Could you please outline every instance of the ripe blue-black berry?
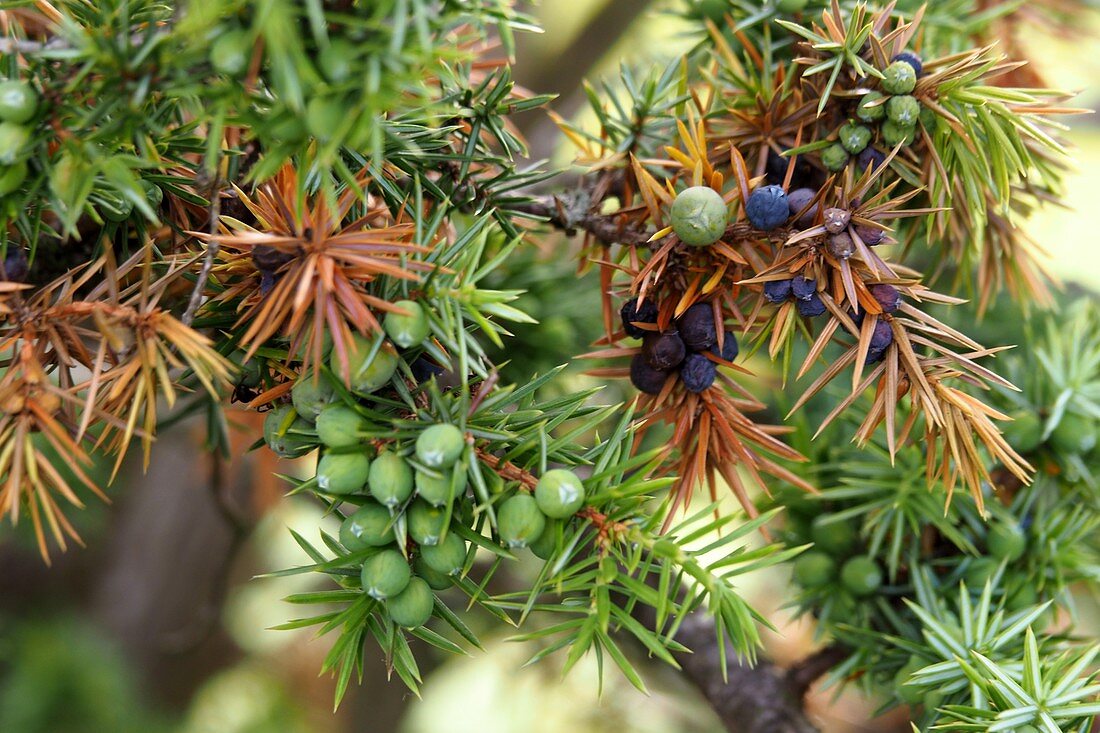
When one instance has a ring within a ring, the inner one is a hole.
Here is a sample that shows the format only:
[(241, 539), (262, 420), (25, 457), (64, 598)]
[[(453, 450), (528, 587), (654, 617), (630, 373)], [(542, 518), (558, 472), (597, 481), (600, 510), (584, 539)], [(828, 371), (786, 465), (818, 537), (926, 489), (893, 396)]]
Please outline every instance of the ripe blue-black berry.
[(633, 324), (638, 323), (652, 324), (657, 322), (658, 310), (656, 304), (649, 300), (639, 303), (637, 298), (632, 298), (621, 306), (620, 313), (624, 330), (629, 337), (642, 338), (647, 332)]
[(769, 281), (764, 284), (763, 290), (765, 299), (772, 303), (780, 303), (790, 299), (792, 292), (792, 279), (779, 280)]
[(883, 241), (885, 234), (884, 230), (870, 226), (861, 224), (857, 224), (855, 228), (855, 232), (864, 243), (868, 246), (875, 246), (879, 244)]
[(824, 304), (815, 291), (810, 298), (798, 301), (797, 306), (800, 315), (807, 317), (815, 317), (823, 314), (827, 310)]
[(802, 276), (797, 276), (791, 280), (791, 291), (795, 298), (799, 300), (807, 300), (816, 294), (816, 281), (812, 279), (808, 279)]
[(807, 227), (812, 225), (820, 207), (818, 203), (810, 206), (817, 193), (813, 188), (804, 187), (793, 190), (788, 196), (788, 206), (789, 212), (792, 217), (797, 215), (804, 210), (806, 211), (794, 221), (799, 226)]
[(680, 335), (674, 331), (662, 333), (647, 333), (643, 340), (642, 353), (651, 367), (658, 370), (665, 371), (673, 369), (682, 362), (686, 354), (685, 345)]
[(423, 356), (420, 356), (409, 366), (415, 380), (419, 383), (428, 382), (431, 378), (440, 376), (445, 372), (444, 368), (434, 363)]
[(855, 253), (855, 245), (850, 235), (846, 232), (842, 232), (830, 236), (828, 243), (828, 251), (835, 257), (839, 259), (846, 259)]
[(685, 346), (692, 351), (701, 351), (709, 348), (717, 341), (717, 332), (711, 304), (704, 302), (694, 304), (686, 310), (677, 323), (679, 334)]
[(724, 335), (721, 352), (718, 351), (717, 343), (711, 350), (712, 353), (726, 361), (731, 362), (736, 358), (739, 353), (739, 346), (735, 336), (732, 332), (726, 331)]
[(710, 387), (714, 382), (717, 371), (717, 365), (701, 354), (691, 354), (685, 360), (680, 373), (684, 385), (687, 390), (694, 393), (701, 393)]
[(884, 313), (891, 313), (898, 309), (901, 302), (901, 296), (897, 289), (889, 284), (879, 283), (870, 286), (869, 290), (871, 294), (882, 308)]
[[(766, 182), (770, 184), (779, 185), (783, 184), (789, 167), (792, 160), (769, 148), (766, 166)], [(799, 157), (794, 167), (794, 171), (791, 177), (790, 186), (795, 187), (807, 184), (813, 177), (813, 166), (803, 157)]]
[(884, 357), (887, 350), (894, 340), (893, 331), (889, 323), (880, 318), (876, 323), (871, 336), (866, 362), (869, 363), (874, 363), (879, 361)]
[(764, 231), (772, 230), (786, 222), (790, 215), (787, 195), (779, 185), (769, 185), (757, 189), (750, 196), (745, 207), (746, 216), (755, 228)]
[(657, 394), (661, 391), (668, 376), (667, 372), (654, 369), (647, 362), (642, 354), (637, 354), (632, 359), (630, 366), (630, 379), (635, 388), (646, 394)]
[(866, 146), (857, 158), (857, 165), (861, 171), (865, 170), (869, 168), (873, 171), (883, 164), (885, 160), (885, 154), (870, 146)]
[(920, 56), (912, 52), (905, 51), (896, 55), (892, 58), (892, 62), (902, 62), (911, 66), (918, 77), (923, 74), (923, 62)]
[[(17, 282), (22, 282), (26, 278), (29, 268), (28, 260), (25, 251), (21, 248), (10, 243), (8, 253), (3, 263), (3, 270), (0, 274), (0, 281)], [(0, 191), (0, 195), (4, 192)]]

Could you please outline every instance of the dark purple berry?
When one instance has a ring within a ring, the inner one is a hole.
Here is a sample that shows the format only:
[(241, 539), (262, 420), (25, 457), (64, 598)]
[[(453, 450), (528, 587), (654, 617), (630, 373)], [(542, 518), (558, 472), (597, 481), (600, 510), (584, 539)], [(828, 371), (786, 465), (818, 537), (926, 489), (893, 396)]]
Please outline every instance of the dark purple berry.
[(893, 330), (888, 322), (880, 318), (875, 324), (869, 344), (866, 363), (875, 363), (879, 361), (884, 357), (887, 350), (893, 342)]
[(788, 196), (788, 206), (790, 214), (792, 217), (797, 215), (805, 209), (805, 213), (798, 217), (795, 222), (798, 226), (807, 227), (811, 226), (820, 208), (819, 204), (815, 204), (808, 209), (817, 192), (811, 188), (800, 188), (792, 191)]
[(644, 393), (654, 395), (661, 392), (669, 373), (651, 368), (641, 354), (637, 354), (632, 359), (630, 366), (630, 379), (635, 388)]
[(778, 227), (787, 221), (790, 216), (788, 198), (780, 185), (769, 185), (757, 189), (750, 196), (745, 206), (745, 213), (754, 228), (764, 231), (768, 231)]
[(443, 367), (431, 361), (423, 356), (420, 356), (410, 364), (410, 370), (415, 380), (419, 383), (427, 382), (434, 377), (440, 376), (446, 371)]
[(923, 71), (923, 62), (920, 56), (910, 51), (905, 51), (894, 56), (891, 60), (893, 62), (901, 61), (911, 66), (918, 77), (922, 75)]
[(866, 314), (865, 311), (861, 310), (858, 313), (853, 310), (849, 310), (848, 314), (855, 324), (857, 328), (861, 328), (863, 322)]
[(17, 282), (22, 282), (25, 280), (29, 270), (28, 261), (25, 251), (20, 247), (9, 245), (9, 251), (3, 263), (3, 268), (0, 274), (0, 281)]
[(885, 233), (882, 229), (860, 224), (855, 227), (856, 233), (866, 246), (875, 246), (881, 243), (884, 239)]
[(717, 333), (711, 303), (704, 302), (694, 304), (686, 310), (677, 323), (679, 334), (685, 346), (692, 351), (705, 351), (717, 342)]
[(830, 236), (828, 243), (828, 251), (835, 257), (839, 259), (846, 259), (855, 253), (855, 243), (847, 232), (841, 232)]
[(685, 345), (679, 334), (673, 331), (663, 333), (649, 332), (643, 338), (642, 353), (648, 363), (652, 368), (663, 371), (667, 371), (676, 367), (683, 361), (686, 353)]
[(900, 306), (901, 300), (901, 296), (898, 290), (891, 285), (879, 283), (870, 286), (869, 291), (885, 313), (893, 313)]
[(886, 157), (885, 154), (868, 145), (858, 156), (857, 161), (858, 166), (861, 171), (865, 170), (870, 166), (873, 171), (884, 163)]
[(681, 378), (686, 389), (694, 393), (701, 393), (710, 387), (715, 381), (718, 365), (701, 354), (691, 354), (685, 360), (680, 373)]
[(763, 289), (765, 299), (772, 303), (780, 303), (785, 301), (791, 297), (792, 287), (792, 279), (784, 279), (765, 282)]
[(796, 276), (791, 282), (791, 290), (795, 298), (801, 301), (805, 301), (816, 295), (817, 289), (815, 280), (806, 278), (801, 276)]
[(731, 331), (725, 331), (721, 352), (718, 351), (717, 343), (711, 350), (711, 353), (728, 362), (733, 362), (739, 353), (739, 346), (735, 336)]
[[(791, 162), (790, 158), (785, 157), (773, 150), (769, 149), (766, 166), (766, 183), (774, 185), (779, 185), (783, 184)], [(812, 177), (814, 173), (813, 166), (801, 155), (795, 164), (795, 169), (791, 179), (791, 186), (795, 187), (806, 184)]]
[(797, 306), (800, 315), (807, 317), (815, 317), (821, 315), (826, 312), (826, 307), (815, 291), (808, 299), (802, 299), (798, 301)]
[(637, 298), (632, 298), (621, 306), (620, 313), (624, 330), (629, 337), (640, 338), (649, 332), (634, 325), (634, 323), (642, 323), (653, 324), (657, 322), (658, 310), (656, 304), (651, 301), (645, 301), (639, 305)]

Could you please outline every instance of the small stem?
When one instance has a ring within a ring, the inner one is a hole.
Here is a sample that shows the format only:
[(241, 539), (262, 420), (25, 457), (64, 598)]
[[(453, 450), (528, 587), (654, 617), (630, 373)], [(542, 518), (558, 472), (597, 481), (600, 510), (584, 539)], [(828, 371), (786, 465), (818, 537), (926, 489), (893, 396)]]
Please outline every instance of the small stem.
[(190, 300), (182, 321), (187, 326), (191, 325), (201, 304), (204, 290), (215, 260), (219, 250), (219, 243), (216, 237), (220, 215), (221, 203), (219, 180), (216, 176), (211, 186), (208, 231), (211, 236), (206, 243), (206, 247), (203, 264), (191, 295)]

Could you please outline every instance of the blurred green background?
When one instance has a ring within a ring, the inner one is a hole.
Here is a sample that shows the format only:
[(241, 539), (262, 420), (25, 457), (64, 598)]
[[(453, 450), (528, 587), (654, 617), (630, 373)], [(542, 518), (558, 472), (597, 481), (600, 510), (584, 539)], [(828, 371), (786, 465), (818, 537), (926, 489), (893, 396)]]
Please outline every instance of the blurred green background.
[[(594, 664), (589, 659), (563, 680), (555, 660), (520, 669), (534, 648), (508, 642), (505, 630), (488, 631), (486, 652), (459, 659), (440, 659), (421, 649), (425, 682), (422, 701), (387, 679), (380, 652), (368, 651), (363, 680), (334, 715), (331, 679), (316, 676), (329, 642), (311, 633), (267, 630), (299, 611), (279, 600), (286, 595), (316, 587), (313, 577), (252, 580), (253, 575), (306, 561), (286, 530), (293, 527), (310, 538), (328, 521), (308, 500), (285, 499), (270, 472), (305, 469), (275, 464), (269, 455), (251, 454), (229, 466), (194, 459), (202, 453), (202, 428), (183, 426), (159, 440), (148, 475), (130, 466), (113, 490), (114, 507), (95, 506), (78, 517), (89, 548), (74, 548), (46, 569), (21, 529), (0, 528), (0, 732), (5, 733), (469, 733), (626, 731), (676, 733), (722, 730), (693, 690), (666, 668), (648, 666), (652, 696), (641, 696), (612, 672), (604, 679), (602, 697)], [(567, 116), (579, 114), (581, 77), (613, 74), (619, 63), (647, 63), (687, 47), (686, 29), (659, 4), (635, 0), (544, 0), (536, 10), (546, 34), (524, 38), (516, 73), (521, 84), (561, 95), (554, 107)], [(1090, 115), (1072, 119), (1067, 136), (1077, 149), (1066, 208), (1042, 211), (1028, 228), (1048, 251), (1052, 270), (1066, 281), (1100, 289), (1100, 243), (1092, 217), (1100, 187), (1100, 128)], [(583, 350), (598, 326), (576, 328), (596, 306), (597, 284), (587, 289), (591, 300), (553, 298), (553, 280), (572, 268), (562, 241), (548, 236), (540, 249), (530, 251), (529, 282), (508, 284), (530, 289), (527, 305), (539, 313), (541, 344), (560, 350), (560, 362)], [(1082, 39), (1027, 38), (1044, 75), (1063, 90), (1081, 90), (1078, 105), (1095, 109), (1100, 92), (1089, 84), (1100, 72), (1095, 18), (1082, 18)], [(747, 578), (745, 592), (776, 621), (780, 632), (768, 636), (768, 653), (782, 663), (812, 651), (812, 627), (788, 621), (782, 571)], [(817, 690), (810, 706), (827, 731), (905, 731), (899, 716), (867, 722), (876, 702)], [(523, 122), (535, 156), (566, 164), (572, 155), (545, 117), (532, 115)], [(591, 383), (574, 367), (567, 388)], [(234, 418), (255, 432), (256, 417), (237, 413)], [(1095, 618), (1094, 606), (1084, 602), (1081, 614)], [(513, 368), (524, 369), (523, 354)]]

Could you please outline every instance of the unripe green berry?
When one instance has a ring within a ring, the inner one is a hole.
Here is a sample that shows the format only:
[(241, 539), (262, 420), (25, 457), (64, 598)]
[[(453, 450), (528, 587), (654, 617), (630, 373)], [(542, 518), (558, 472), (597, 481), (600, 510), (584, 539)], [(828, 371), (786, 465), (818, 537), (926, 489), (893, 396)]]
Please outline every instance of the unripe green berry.
[(811, 537), (817, 549), (832, 555), (843, 555), (849, 553), (856, 547), (858, 540), (856, 530), (849, 522), (832, 520), (830, 515), (821, 515), (813, 520), (811, 528)]
[(341, 380), (347, 373), (348, 377), (347, 385), (352, 392), (362, 396), (370, 395), (388, 384), (398, 366), (399, 358), (391, 344), (382, 343), (375, 349), (374, 341), (355, 334), (348, 345), (347, 353), (348, 367), (346, 372), (341, 362), (338, 350), (334, 348), (329, 357), (330, 368)]
[(887, 118), (893, 123), (902, 127), (911, 127), (917, 124), (920, 114), (921, 106), (915, 97), (908, 95), (892, 96), (886, 104)]
[(411, 578), (411, 571), (405, 557), (397, 549), (385, 549), (371, 556), (364, 561), (361, 573), (362, 589), (370, 596), (382, 600), (396, 595), (406, 588)]
[(334, 393), (333, 387), (323, 375), (302, 374), (295, 382), (291, 390), (292, 403), (299, 415), (310, 422), (314, 422), (328, 403), (332, 400)]
[(387, 508), (373, 501), (369, 501), (345, 519), (340, 528), (339, 535), (341, 544), (350, 551), (354, 552), (363, 550), (369, 547), (381, 547), (394, 542), (393, 517)]
[(963, 578), (969, 590), (979, 592), (983, 589), (987, 582), (991, 581), (999, 569), (999, 561), (991, 557), (979, 557), (971, 559), (964, 573)]
[(413, 628), (423, 626), (431, 617), (434, 606), (435, 597), (429, 585), (424, 579), (417, 577), (411, 577), (404, 590), (386, 600), (386, 610), (393, 622), (402, 627)]
[(16, 191), (26, 178), (28, 172), (28, 168), (26, 163), (22, 161), (18, 161), (10, 165), (0, 168), (0, 196), (4, 196)]
[(585, 498), (585, 490), (579, 478), (571, 471), (564, 469), (553, 469), (548, 471), (538, 480), (534, 493), (535, 500), (540, 511), (548, 517), (559, 519), (571, 516), (583, 506)]
[(420, 550), (420, 557), (427, 566), (439, 573), (446, 576), (455, 576), (461, 571), (466, 561), (467, 553), (467, 543), (454, 531), (449, 531), (441, 541), (434, 545), (421, 545)]
[(309, 431), (310, 425), (297, 414), (291, 405), (281, 405), (269, 411), (265, 417), (263, 431), (265, 441), (269, 448), (280, 457), (287, 458), (294, 458), (304, 455), (310, 451), (313, 446), (308, 436), (302, 434)]
[(318, 486), (324, 493), (344, 495), (361, 491), (367, 482), (371, 465), (369, 458), (364, 453), (327, 453), (319, 460), (316, 474)]
[(911, 93), (915, 87), (917, 78), (916, 73), (911, 65), (903, 61), (897, 61), (890, 64), (883, 72), (882, 87), (887, 93), (894, 95), (902, 95)]
[(140, 181), (140, 185), (151, 208), (157, 210), (163, 202), (163, 192), (161, 188), (153, 182), (144, 179)]
[(701, 247), (713, 244), (722, 237), (727, 227), (729, 214), (727, 205), (720, 193), (707, 186), (694, 186), (681, 191), (674, 200), (670, 212), (671, 227), (681, 241), (690, 246)]
[(215, 40), (210, 48), (210, 63), (216, 71), (227, 76), (236, 77), (244, 73), (248, 67), (250, 46), (247, 33), (243, 31), (234, 30), (223, 33)]
[(849, 122), (839, 128), (838, 133), (838, 139), (847, 153), (854, 155), (860, 153), (869, 144), (872, 135), (870, 128)]
[(0, 82), (0, 120), (19, 124), (29, 121), (35, 114), (38, 104), (38, 96), (30, 84), (15, 80)]
[(547, 521), (544, 529), (534, 541), (529, 544), (529, 548), (534, 555), (539, 558), (545, 560), (550, 559), (556, 550), (558, 534), (558, 527), (561, 526), (561, 522), (556, 520)]
[(27, 128), (12, 122), (1, 122), (0, 127), (0, 165), (8, 166), (12, 165), (25, 156), (31, 136), (31, 131)]
[(416, 440), (416, 456), (421, 463), (430, 468), (441, 469), (447, 469), (454, 465), (462, 453), (465, 447), (465, 437), (462, 432), (456, 425), (441, 423), (429, 427), (422, 431)]
[(466, 470), (453, 470), (455, 471), (445, 470), (440, 477), (418, 470), (415, 473), (416, 494), (429, 503), (436, 506), (444, 506), (456, 496), (460, 496), (465, 492), (468, 481)]
[(918, 657), (912, 657), (896, 674), (894, 680), (894, 688), (899, 699), (908, 704), (913, 705), (919, 704), (923, 700), (924, 694), (923, 689), (911, 683), (910, 679), (914, 673), (926, 666)]
[(886, 114), (885, 104), (876, 104), (878, 101), (883, 99), (884, 95), (876, 91), (871, 91), (864, 95), (859, 102), (856, 112), (856, 116), (863, 121), (870, 122), (881, 120)]
[(1096, 422), (1093, 418), (1074, 413), (1065, 413), (1052, 432), (1049, 439), (1052, 447), (1058, 452), (1080, 455), (1090, 452), (1097, 442), (1097, 429)]
[(417, 557), (413, 563), (413, 571), (416, 576), (424, 579), (433, 590), (444, 590), (450, 588), (453, 584), (452, 578), (445, 574), (439, 572), (432, 568), (424, 561), (423, 557)]
[(1001, 560), (1012, 562), (1023, 556), (1027, 546), (1027, 538), (1025, 532), (1015, 521), (998, 523), (991, 527), (987, 536), (987, 548), (991, 555)]
[(776, 5), (777, 11), (787, 14), (792, 14), (800, 12), (807, 6), (809, 0), (777, 0)]
[(877, 591), (882, 582), (882, 572), (878, 564), (871, 558), (867, 556), (856, 556), (845, 562), (841, 569), (841, 581), (844, 587), (852, 594), (858, 596), (868, 596)]
[(517, 494), (502, 503), (497, 513), (498, 533), (506, 545), (513, 548), (525, 547), (538, 538), (545, 528), (546, 518), (539, 509), (534, 498), (526, 494)]
[(821, 161), (825, 168), (831, 171), (836, 172), (844, 169), (848, 162), (849, 158), (849, 152), (839, 143), (834, 143), (821, 151)]
[(340, 448), (349, 447), (359, 444), (363, 437), (361, 433), (368, 428), (368, 423), (361, 415), (352, 408), (343, 404), (328, 404), (318, 415), (315, 423), (315, 427), (318, 437), (325, 446), (332, 448)]
[(412, 494), (414, 481), (413, 470), (404, 458), (391, 451), (383, 451), (371, 462), (368, 480), (368, 484), (371, 495), (383, 505), (392, 508), (404, 503)]
[(826, 585), (836, 577), (836, 563), (834, 559), (823, 552), (815, 551), (809, 551), (798, 557), (794, 563), (793, 574), (796, 581), (801, 585), (808, 588)]
[(447, 512), (445, 508), (433, 506), (422, 500), (415, 500), (406, 511), (407, 528), (409, 536), (422, 546), (439, 545), (447, 526)]
[(1027, 453), (1035, 450), (1041, 445), (1043, 430), (1042, 420), (1032, 411), (1019, 411), (1010, 416), (1014, 419), (1005, 425), (1003, 433), (1005, 439), (1013, 449), (1021, 453)]
[(893, 148), (900, 144), (906, 146), (912, 144), (916, 139), (916, 128), (912, 126), (906, 127), (901, 126), (888, 120), (881, 125), (880, 129), (883, 141), (888, 147)]
[(427, 314), (419, 303), (408, 300), (399, 300), (393, 304), (406, 311), (408, 315), (391, 312), (386, 313), (383, 325), (386, 332), (394, 343), (403, 348), (408, 348), (420, 345), (427, 337), (430, 332), (430, 325)]
[(322, 142), (326, 142), (331, 139), (334, 131), (344, 123), (347, 110), (347, 106), (342, 98), (330, 96), (319, 96), (311, 98), (306, 106), (305, 115), (306, 127), (312, 135)]
[(350, 77), (352, 69), (352, 62), (356, 54), (355, 48), (351, 43), (339, 38), (332, 38), (318, 55), (318, 65), (325, 76), (330, 82), (337, 83), (344, 81)]

